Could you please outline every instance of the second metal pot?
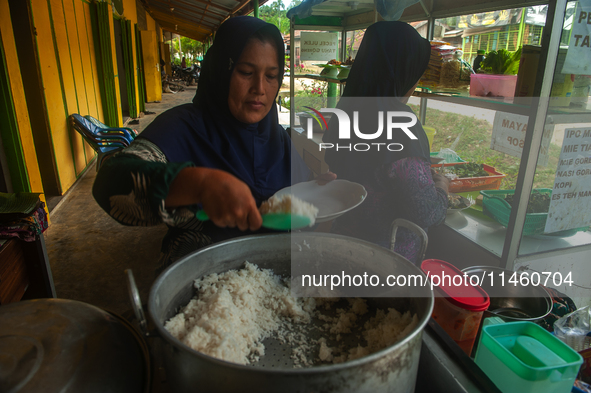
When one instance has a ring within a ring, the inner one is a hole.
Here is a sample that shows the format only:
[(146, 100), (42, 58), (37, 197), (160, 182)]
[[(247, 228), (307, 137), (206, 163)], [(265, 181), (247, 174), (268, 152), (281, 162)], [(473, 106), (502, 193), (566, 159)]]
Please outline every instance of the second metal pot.
[(500, 274), (504, 274), (506, 281), (515, 273), (513, 271), (497, 267), (487, 266), (475, 266), (462, 269), (463, 273), (480, 277), (484, 276), (488, 278), (491, 274), (496, 280), (491, 284), (489, 279), (484, 280), (480, 286), (486, 291), (490, 298), (490, 305), (483, 318), (494, 316), (500, 317), (508, 322), (515, 321), (527, 321), (536, 322), (546, 317), (552, 311), (552, 298), (542, 286), (527, 285), (527, 286), (509, 284), (505, 281), (502, 286), (499, 279), (497, 280)]

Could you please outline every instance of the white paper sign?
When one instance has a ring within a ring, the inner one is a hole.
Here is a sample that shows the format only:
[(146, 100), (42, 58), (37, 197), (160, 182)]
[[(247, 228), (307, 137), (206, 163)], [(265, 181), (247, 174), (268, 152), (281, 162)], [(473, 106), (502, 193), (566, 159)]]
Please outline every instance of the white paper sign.
[(338, 50), (338, 33), (329, 33), (331, 32), (324, 33), (302, 32), (300, 41), (301, 43), (300, 58), (303, 61), (309, 60), (326, 61), (336, 59)]
[[(528, 116), (507, 113), (497, 111), (494, 118), (491, 142), (491, 149), (498, 151), (517, 157), (521, 157), (528, 123)], [(547, 166), (548, 160), (548, 152), (554, 129), (554, 125), (546, 125), (544, 131), (539, 158), (537, 164), (541, 166)]]
[(573, 16), (572, 29), (568, 50), (562, 71), (563, 74), (587, 75), (591, 75), (591, 0), (580, 0), (577, 4), (576, 10)]
[(591, 225), (591, 128), (570, 128), (565, 130), (564, 138), (555, 179), (545, 232), (550, 233), (575, 228), (585, 227)]

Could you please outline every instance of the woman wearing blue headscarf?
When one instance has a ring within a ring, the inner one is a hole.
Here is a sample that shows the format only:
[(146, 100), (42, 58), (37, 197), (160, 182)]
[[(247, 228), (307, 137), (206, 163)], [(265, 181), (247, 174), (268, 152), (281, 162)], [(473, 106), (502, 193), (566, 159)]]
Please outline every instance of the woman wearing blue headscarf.
[[(103, 209), (122, 224), (145, 226), (164, 222), (170, 227), (162, 246), (161, 269), (192, 251), (215, 242), (261, 230), (262, 219), (256, 207), (279, 190), (298, 182), (309, 180), (310, 172), (293, 148), (289, 136), (279, 124), (275, 100), (282, 82), (284, 65), (284, 45), (279, 29), (256, 18), (244, 16), (229, 19), (217, 31), (215, 41), (204, 58), (197, 92), (192, 104), (178, 106), (158, 116), (129, 147), (107, 160), (98, 172), (92, 194)], [(195, 219), (195, 211), (204, 208), (211, 220), (204, 222)]]
[[(362, 146), (358, 149), (330, 148), (325, 151), (325, 160), (331, 170), (341, 178), (363, 184), (368, 192), (367, 200), (357, 208), (337, 219), (333, 225), (333, 232), (359, 238), (389, 247), (391, 223), (397, 218), (405, 218), (426, 229), (444, 221), (447, 208), (448, 179), (431, 172), (428, 139), (419, 121), (407, 130), (418, 139), (412, 139), (408, 134), (398, 130), (389, 140), (386, 131), (371, 141), (352, 133), (350, 138), (346, 140), (339, 139), (339, 121), (333, 116), (322, 141), (333, 146), (341, 145)], [(430, 57), (430, 42), (421, 37), (413, 27), (404, 22), (377, 22), (367, 28), (347, 81), (346, 87), (337, 107), (349, 114), (349, 119), (354, 120), (353, 112), (358, 112), (359, 128), (375, 131), (379, 127), (377, 118), (370, 116), (363, 117), (364, 111), (368, 113), (389, 112), (409, 113), (408, 117), (400, 116), (401, 123), (408, 122), (413, 113), (406, 103), (427, 67)], [(418, 240), (413, 234), (401, 228), (397, 235), (395, 251), (412, 261), (417, 263), (419, 245)], [(372, 151), (364, 151), (366, 146), (371, 146)], [(393, 148), (386, 148), (393, 142)]]

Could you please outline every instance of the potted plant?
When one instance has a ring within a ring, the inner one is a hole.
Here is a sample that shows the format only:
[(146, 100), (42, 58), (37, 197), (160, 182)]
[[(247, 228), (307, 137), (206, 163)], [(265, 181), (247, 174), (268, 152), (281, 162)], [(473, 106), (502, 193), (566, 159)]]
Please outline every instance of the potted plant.
[(471, 75), (470, 88), (470, 95), (475, 96), (500, 97), (514, 97), (517, 80), (517, 76), (521, 54), (521, 47), (516, 52), (510, 52), (504, 49), (489, 52), (481, 63), (481, 66), (478, 73)]

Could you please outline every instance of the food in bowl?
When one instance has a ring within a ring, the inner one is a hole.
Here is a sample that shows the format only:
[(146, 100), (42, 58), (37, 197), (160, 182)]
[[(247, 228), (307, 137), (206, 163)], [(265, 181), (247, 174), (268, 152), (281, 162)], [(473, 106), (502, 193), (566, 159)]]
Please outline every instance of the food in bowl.
[(471, 206), (473, 203), (471, 200), (465, 197), (456, 194), (450, 193), (448, 195), (448, 209), (457, 210), (463, 209)]
[(284, 194), (282, 195), (275, 195), (262, 203), (259, 209), (261, 214), (278, 213), (290, 213), (293, 215), (298, 215), (310, 218), (310, 226), (314, 225), (319, 209), (313, 205), (298, 198), (291, 194)]
[(196, 280), (194, 284), (198, 294), (180, 312), (165, 323), (164, 328), (190, 348), (216, 358), (239, 364), (255, 364), (265, 353), (264, 339), (275, 338), (293, 349), (291, 355), (295, 367), (308, 367), (316, 364), (339, 363), (362, 357), (392, 345), (409, 335), (418, 324), (418, 316), (409, 312), (401, 313), (394, 309), (376, 310), (374, 316), (369, 310), (366, 300), (358, 298), (353, 299), (297, 297), (291, 295), (289, 281), (278, 276), (268, 269), (260, 269), (256, 265), (246, 262), (244, 268), (206, 276)]

